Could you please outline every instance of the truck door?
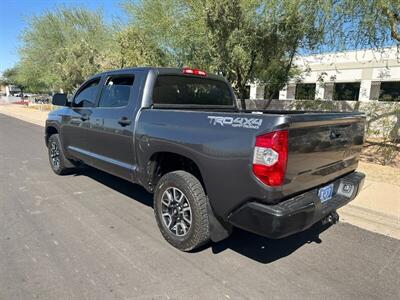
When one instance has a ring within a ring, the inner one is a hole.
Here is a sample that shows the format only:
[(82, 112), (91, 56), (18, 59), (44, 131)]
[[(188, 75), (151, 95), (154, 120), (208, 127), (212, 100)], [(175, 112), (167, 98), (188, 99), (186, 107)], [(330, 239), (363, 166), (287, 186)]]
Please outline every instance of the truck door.
[(99, 99), (97, 105), (90, 118), (90, 128), (88, 141), (89, 145), (89, 150), (94, 158), (93, 165), (98, 168), (106, 171), (120, 177), (131, 180), (135, 169), (136, 164), (134, 150), (134, 141), (133, 136), (136, 111), (140, 106), (138, 96), (139, 98), (140, 79), (139, 72), (133, 72), (128, 74), (125, 72), (122, 74), (115, 74), (107, 75), (102, 84)]
[(86, 82), (79, 88), (74, 97), (71, 104), (71, 108), (63, 111), (66, 113), (62, 115), (63, 122), (62, 120), (63, 125), (61, 131), (64, 149), (74, 157), (84, 160), (86, 160), (85, 154), (88, 150), (88, 131), (90, 127), (89, 121), (95, 107), (97, 100), (101, 78), (99, 77), (90, 80)]

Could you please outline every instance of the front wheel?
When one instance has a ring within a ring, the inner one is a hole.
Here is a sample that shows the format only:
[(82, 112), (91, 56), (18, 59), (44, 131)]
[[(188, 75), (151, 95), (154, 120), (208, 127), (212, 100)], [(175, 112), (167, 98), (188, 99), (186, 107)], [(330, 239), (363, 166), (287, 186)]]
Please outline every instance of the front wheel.
[(182, 171), (176, 171), (164, 175), (159, 181), (155, 189), (154, 202), (154, 211), (158, 226), (164, 238), (172, 245), (182, 251), (190, 251), (208, 242), (210, 238), (208, 214), (207, 211), (207, 197), (201, 184), (198, 179), (188, 172)]
[(54, 134), (49, 137), (48, 144), (48, 152), (50, 165), (53, 171), (58, 175), (64, 175), (70, 173), (75, 168), (70, 167), (72, 164), (65, 156), (62, 149), (60, 139), (58, 134)]

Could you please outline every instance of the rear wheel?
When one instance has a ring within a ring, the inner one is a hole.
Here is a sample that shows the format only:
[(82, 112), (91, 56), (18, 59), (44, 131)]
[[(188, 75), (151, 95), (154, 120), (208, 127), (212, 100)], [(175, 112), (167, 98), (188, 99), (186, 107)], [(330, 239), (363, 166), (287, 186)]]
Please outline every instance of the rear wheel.
[(155, 189), (154, 202), (154, 211), (158, 226), (164, 238), (173, 246), (183, 251), (190, 251), (208, 242), (210, 238), (207, 208), (207, 199), (202, 186), (198, 179), (191, 174), (184, 171), (176, 171), (164, 175), (159, 181)]
[(58, 175), (64, 175), (69, 173), (74, 170), (74, 167), (68, 167), (72, 165), (72, 164), (65, 156), (62, 149), (60, 139), (58, 134), (54, 134), (49, 137), (48, 144), (48, 153), (49, 157), (50, 165), (53, 171)]

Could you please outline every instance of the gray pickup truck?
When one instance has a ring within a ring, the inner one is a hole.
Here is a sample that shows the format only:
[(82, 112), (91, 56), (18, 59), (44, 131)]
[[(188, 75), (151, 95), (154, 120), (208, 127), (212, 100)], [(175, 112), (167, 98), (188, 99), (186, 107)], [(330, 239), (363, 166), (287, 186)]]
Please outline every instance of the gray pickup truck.
[(359, 113), (335, 113), (292, 111), (250, 111), (238, 109), (232, 88), (224, 78), (195, 69), (145, 68), (133, 68), (107, 72), (93, 76), (84, 83), (69, 100), (64, 94), (54, 94), (52, 104), (64, 107), (50, 113), (45, 128), (45, 138), (51, 167), (56, 174), (66, 174), (84, 165), (88, 165), (140, 185), (154, 195), (154, 212), (160, 231), (166, 240), (180, 250), (189, 251), (211, 240), (216, 242), (228, 237), (235, 226), (269, 238), (281, 238), (304, 230), (321, 221), (336, 221), (336, 210), (354, 199), (362, 187), (365, 175), (355, 171), (363, 144), (365, 117)]

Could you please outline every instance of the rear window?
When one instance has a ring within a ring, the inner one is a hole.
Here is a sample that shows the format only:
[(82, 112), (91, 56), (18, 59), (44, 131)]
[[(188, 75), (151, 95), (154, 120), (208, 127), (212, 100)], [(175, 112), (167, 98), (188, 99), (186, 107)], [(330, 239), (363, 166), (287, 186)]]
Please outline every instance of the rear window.
[(187, 76), (169, 75), (161, 75), (157, 78), (153, 93), (153, 103), (158, 104), (198, 105), (212, 105), (233, 106), (233, 99), (229, 87), (225, 82), (207, 78)]

